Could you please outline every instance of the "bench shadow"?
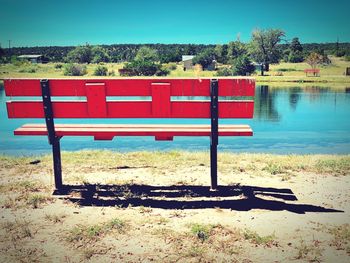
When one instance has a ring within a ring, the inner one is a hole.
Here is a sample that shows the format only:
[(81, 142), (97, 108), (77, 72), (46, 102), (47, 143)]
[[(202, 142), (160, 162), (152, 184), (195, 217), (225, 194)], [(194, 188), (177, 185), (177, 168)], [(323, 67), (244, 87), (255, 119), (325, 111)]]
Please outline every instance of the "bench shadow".
[(237, 184), (232, 186), (219, 186), (216, 191), (211, 191), (208, 186), (181, 185), (163, 186), (141, 185), (132, 184), (116, 185), (84, 184), (86, 185), (64, 185), (60, 191), (55, 191), (53, 195), (61, 195), (61, 198), (68, 200), (81, 206), (116, 206), (120, 207), (139, 206), (167, 209), (197, 209), (214, 208), (229, 209), (239, 211), (248, 211), (252, 209), (261, 209), (273, 211), (280, 211), (284, 210), (299, 214), (303, 214), (307, 212), (345, 212), (343, 211), (309, 204), (289, 203), (284, 201), (298, 201), (291, 189), (282, 189), (266, 187), (246, 186)]

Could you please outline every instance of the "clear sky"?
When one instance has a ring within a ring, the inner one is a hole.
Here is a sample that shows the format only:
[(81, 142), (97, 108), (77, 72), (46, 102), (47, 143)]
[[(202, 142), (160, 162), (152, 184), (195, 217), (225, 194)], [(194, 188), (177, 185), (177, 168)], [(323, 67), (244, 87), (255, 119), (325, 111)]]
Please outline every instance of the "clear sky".
[(11, 46), (45, 46), (60, 45), (99, 44), (130, 43), (200, 43), (209, 44), (225, 43), (236, 39), (238, 34), (243, 42), (249, 41), (252, 31), (256, 28), (280, 28), (286, 32), (288, 40), (295, 36), (299, 37), (302, 43), (315, 42), (335, 42), (339, 36), (340, 42), (350, 42), (350, 0), (335, 0), (331, 1), (317, 0), (241, 0), (237, 1), (221, 0), (178, 0), (174, 1), (158, 0), (114, 0), (100, 0), (96, 1), (80, 0), (0, 0), (0, 42), (3, 47), (8, 47), (8, 40), (11, 40)]

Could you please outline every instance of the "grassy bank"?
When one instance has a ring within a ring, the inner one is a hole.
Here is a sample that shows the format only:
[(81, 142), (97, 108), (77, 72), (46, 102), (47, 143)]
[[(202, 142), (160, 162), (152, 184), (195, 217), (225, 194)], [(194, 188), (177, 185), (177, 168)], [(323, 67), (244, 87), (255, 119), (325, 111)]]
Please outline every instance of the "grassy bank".
[(102, 262), (120, 261), (135, 262), (143, 261), (166, 262), (347, 262), (350, 256), (350, 227), (347, 220), (349, 215), (350, 155), (297, 155), (243, 154), (219, 153), (219, 183), (222, 187), (216, 192), (209, 191), (209, 154), (205, 152), (194, 153), (181, 151), (161, 152), (140, 152), (122, 153), (106, 151), (62, 152), (64, 182), (73, 186), (65, 196), (52, 196), (53, 182), (51, 155), (27, 157), (0, 156), (0, 257), (3, 262)]
[[(315, 83), (319, 84), (326, 83), (340, 83), (345, 85), (350, 84), (350, 77), (344, 75), (346, 67), (350, 67), (350, 62), (345, 61), (341, 58), (331, 57), (332, 64), (328, 65), (320, 66), (320, 77), (309, 77), (305, 76), (304, 69), (311, 67), (305, 63), (282, 63), (274, 65), (271, 65), (271, 70), (266, 72), (266, 76), (253, 75), (258, 84), (263, 83), (302, 83)], [(24, 64), (20, 65), (4, 64), (0, 65), (0, 78), (65, 78), (62, 68), (57, 68), (55, 63), (50, 63), (46, 64)], [(169, 77), (214, 77), (216, 73), (215, 71), (208, 71), (196, 72), (192, 70), (183, 71), (183, 67), (181, 63), (178, 63), (176, 69), (170, 72)], [(123, 63), (107, 63), (103, 65), (108, 68), (108, 72), (114, 72), (114, 77), (119, 77), (118, 69), (123, 68)], [(83, 77), (94, 77), (93, 75), (94, 69), (99, 65), (95, 64), (87, 64), (87, 74)]]
[[(145, 168), (152, 170), (153, 173), (161, 175), (163, 174), (174, 173), (179, 169), (185, 169), (191, 167), (198, 167), (209, 168), (209, 155), (205, 152), (191, 152), (181, 151), (159, 152), (140, 152), (122, 153), (107, 151), (81, 151), (77, 152), (62, 152), (62, 161), (64, 165), (64, 172), (68, 175), (72, 173), (97, 172), (107, 172), (112, 169)], [(350, 155), (284, 155), (262, 154), (251, 154), (219, 153), (218, 165), (219, 172), (232, 174), (239, 173), (249, 174), (251, 176), (280, 176), (281, 178), (292, 177), (294, 173), (309, 172), (334, 175), (334, 176), (349, 175), (350, 171)], [(50, 172), (52, 164), (51, 155), (46, 155), (39, 157), (22, 157), (0, 156), (0, 168), (7, 168), (11, 167), (8, 174), (13, 176), (25, 172), (29, 172), (33, 173), (43, 171)], [(40, 164), (34, 165), (29, 163), (34, 160), (40, 160)], [(84, 182), (81, 180), (76, 183)]]

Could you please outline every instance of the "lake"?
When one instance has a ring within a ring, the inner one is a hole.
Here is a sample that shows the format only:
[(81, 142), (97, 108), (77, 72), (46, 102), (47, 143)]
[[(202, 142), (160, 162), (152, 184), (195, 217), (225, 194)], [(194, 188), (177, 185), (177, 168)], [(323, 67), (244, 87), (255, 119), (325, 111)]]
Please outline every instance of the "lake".
[[(254, 131), (254, 137), (219, 137), (219, 151), (288, 154), (350, 154), (350, 88), (315, 87), (294, 87), (273, 87), (257, 85), (256, 90), (254, 119), (250, 120), (228, 119), (221, 119), (220, 124), (250, 124)], [(174, 137), (174, 141), (170, 142), (164, 141), (156, 141), (151, 137), (118, 137), (111, 141), (94, 141), (92, 137), (64, 137), (61, 141), (61, 149), (67, 151), (73, 151), (85, 149), (106, 149), (119, 151), (168, 150), (180, 149), (194, 151), (208, 151), (210, 142), (208, 137)], [(38, 136), (13, 136), (13, 130), (25, 123), (45, 123), (41, 119), (8, 119), (7, 117), (5, 101), (9, 99), (5, 95), (1, 81), (0, 83), (0, 153), (14, 155), (34, 155), (51, 152), (51, 150), (46, 137)], [(116, 119), (110, 120), (96, 119), (95, 123), (153, 123), (210, 124), (209, 120), (193, 119), (155, 119), (151, 120), (135, 119)], [(55, 123), (86, 123), (86, 120), (72, 119), (68, 120), (58, 119)]]

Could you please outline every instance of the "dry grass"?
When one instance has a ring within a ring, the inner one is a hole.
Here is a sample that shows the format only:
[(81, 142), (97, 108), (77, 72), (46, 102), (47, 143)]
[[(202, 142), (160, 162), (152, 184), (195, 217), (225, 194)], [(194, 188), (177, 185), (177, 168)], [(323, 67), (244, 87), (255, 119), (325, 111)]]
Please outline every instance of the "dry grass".
[[(337, 256), (335, 262), (347, 262), (350, 255), (349, 224), (342, 223), (347, 217), (347, 192), (343, 188), (347, 186), (350, 167), (350, 155), (288, 155), (219, 153), (219, 175), (222, 185), (238, 184), (280, 189), (291, 189), (300, 200), (283, 200), (257, 193), (256, 199), (265, 205), (271, 200), (273, 206), (236, 209), (219, 205), (227, 199), (233, 203), (245, 203), (247, 196), (212, 196), (196, 196), (196, 192), (183, 191), (178, 198), (176, 188), (188, 185), (197, 186), (208, 185), (209, 157), (208, 152), (139, 152), (123, 153), (107, 151), (81, 151), (77, 152), (63, 152), (62, 156), (64, 181), (74, 184), (95, 183), (101, 199), (105, 198), (103, 184), (121, 190), (112, 197), (119, 201), (140, 200), (133, 206), (93, 206), (76, 204), (71, 201), (52, 196), (52, 160), (50, 155), (20, 158), (0, 156), (0, 171), (4, 175), (0, 179), (0, 197), (2, 218), (0, 218), (0, 255), (3, 262), (33, 262), (48, 261), (79, 262), (89, 260), (95, 262), (127, 261), (184, 262), (264, 262), (274, 260), (278, 262), (293, 261), (325, 261), (328, 249)], [(272, 209), (276, 204), (284, 209), (289, 205), (302, 206), (307, 206), (339, 209), (346, 212), (330, 213), (308, 212), (304, 214)], [(199, 201), (204, 202), (214, 202), (212, 207), (177, 209), (161, 208), (156, 205), (162, 202), (177, 202), (186, 204)], [(157, 194), (157, 188), (153, 188), (148, 196), (141, 192), (134, 192), (132, 186), (139, 185), (177, 185)], [(311, 220), (323, 222), (321, 226), (309, 225)], [(77, 192), (70, 197), (80, 198), (83, 193)], [(34, 160), (41, 160), (36, 165), (29, 163)], [(329, 182), (339, 182), (329, 188)], [(324, 223), (328, 220), (339, 224)], [(164, 192), (170, 197), (163, 197)]]

